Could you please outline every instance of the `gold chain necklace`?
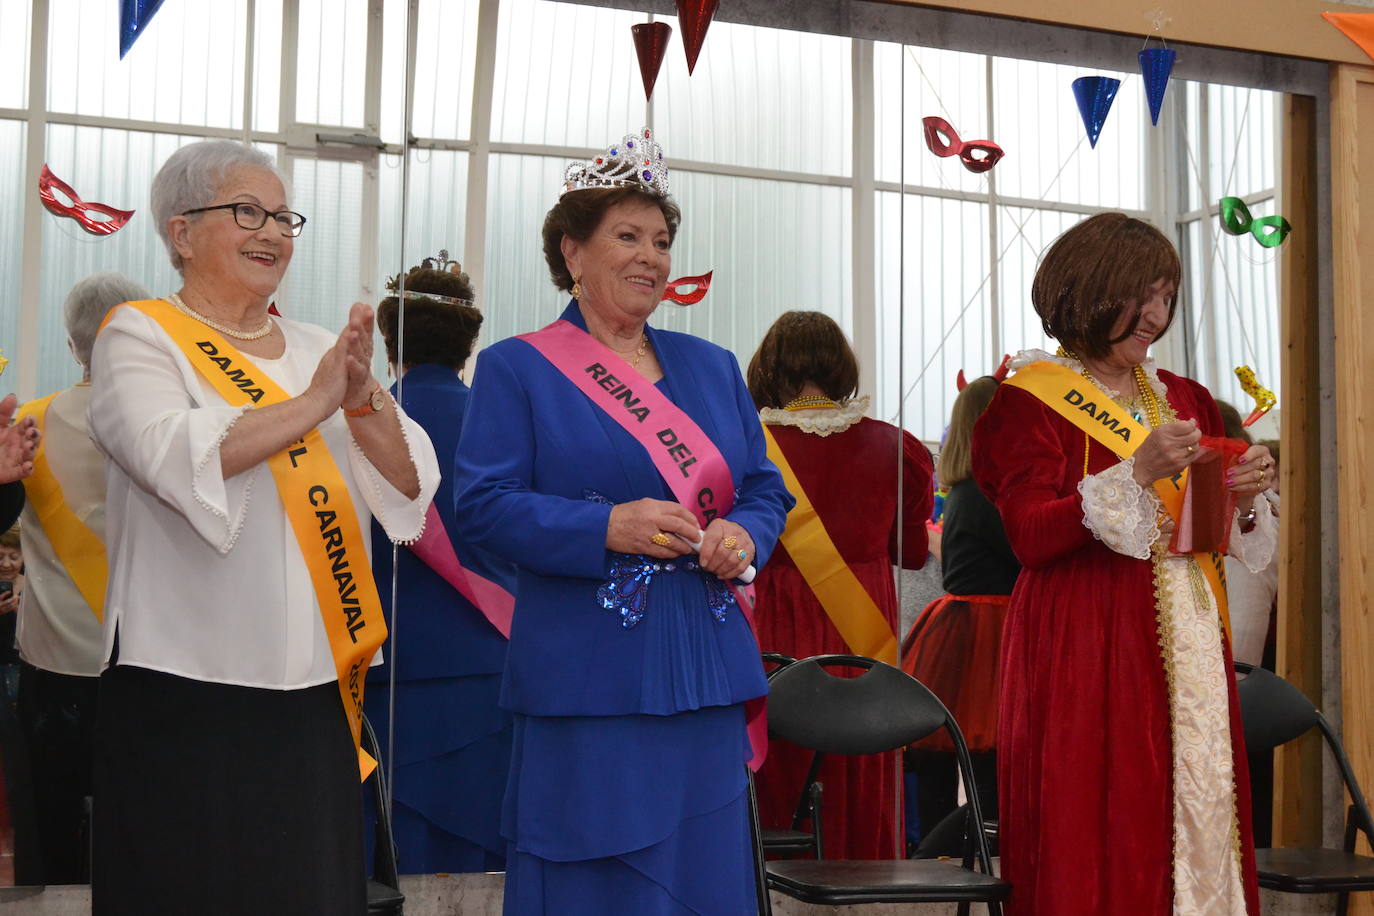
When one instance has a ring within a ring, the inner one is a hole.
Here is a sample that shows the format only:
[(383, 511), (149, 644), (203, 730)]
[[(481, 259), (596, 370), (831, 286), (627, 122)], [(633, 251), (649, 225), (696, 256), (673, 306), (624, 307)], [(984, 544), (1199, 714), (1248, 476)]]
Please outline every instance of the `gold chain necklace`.
[(838, 408), (842, 405), (829, 398), (822, 396), (799, 396), (788, 402), (783, 409), (789, 411), (830, 408)]
[(632, 361), (625, 354), (620, 351), (611, 348), (620, 358), (628, 363), (633, 368), (637, 368), (640, 362), (646, 354), (648, 345), (647, 335), (641, 332), (641, 340), (638, 345), (636, 353)]
[(273, 328), (272, 318), (268, 316), (265, 322), (260, 328), (253, 331), (244, 331), (226, 326), (211, 319), (186, 305), (177, 293), (172, 293), (166, 298), (172, 305), (187, 315), (228, 336), (241, 340), (255, 340), (260, 339), (270, 334)]
[[(1143, 408), (1150, 430), (1163, 424), (1163, 410), (1158, 397), (1151, 384), (1148, 375), (1140, 364), (1132, 368), (1132, 376), (1137, 388), (1137, 398)], [(1080, 364), (1080, 375), (1097, 385), (1096, 380), (1078, 358), (1061, 346), (1057, 350), (1057, 356), (1078, 360)], [(1083, 468), (1083, 478), (1088, 476), (1089, 468), (1090, 436), (1085, 432), (1085, 438)]]

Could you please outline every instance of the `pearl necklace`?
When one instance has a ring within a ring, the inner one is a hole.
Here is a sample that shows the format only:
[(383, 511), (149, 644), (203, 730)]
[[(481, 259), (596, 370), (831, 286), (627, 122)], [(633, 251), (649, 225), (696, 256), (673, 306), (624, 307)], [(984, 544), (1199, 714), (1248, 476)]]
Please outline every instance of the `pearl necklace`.
[(172, 305), (185, 314), (203, 323), (211, 328), (236, 339), (249, 341), (260, 339), (270, 334), (273, 328), (272, 318), (268, 316), (264, 324), (258, 329), (251, 331), (242, 331), (216, 322), (186, 305), (177, 293), (172, 293), (166, 298)]

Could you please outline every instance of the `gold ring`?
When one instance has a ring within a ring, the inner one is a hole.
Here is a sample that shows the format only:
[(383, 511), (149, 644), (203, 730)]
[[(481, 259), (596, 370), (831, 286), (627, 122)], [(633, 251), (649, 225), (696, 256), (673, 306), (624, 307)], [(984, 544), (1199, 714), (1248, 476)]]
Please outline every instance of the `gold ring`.
[(651, 537), (650, 541), (654, 544), (661, 547), (668, 547), (671, 543), (669, 535), (661, 531)]
[(1187, 446), (1187, 453), (1191, 454), (1196, 451), (1197, 446), (1191, 444)]
[(737, 536), (731, 535), (724, 538), (721, 543), (724, 548), (729, 549), (734, 549), (738, 542)]
[(737, 554), (738, 558), (742, 560), (747, 559), (748, 555), (747, 551), (743, 549), (740, 549)]

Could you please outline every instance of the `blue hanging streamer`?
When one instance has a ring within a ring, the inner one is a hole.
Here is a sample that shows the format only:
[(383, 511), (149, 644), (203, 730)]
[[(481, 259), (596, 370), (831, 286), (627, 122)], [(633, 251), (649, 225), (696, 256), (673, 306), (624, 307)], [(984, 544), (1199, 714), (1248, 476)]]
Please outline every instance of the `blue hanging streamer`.
[(162, 4), (164, 0), (121, 0), (120, 41), (120, 58), (123, 59), (151, 20)]
[(1146, 95), (1153, 125), (1157, 124), (1169, 78), (1176, 59), (1176, 51), (1168, 48), (1151, 48), (1141, 50), (1138, 55)]
[(1120, 79), (1102, 76), (1090, 76), (1074, 79), (1072, 86), (1091, 146), (1095, 146), (1120, 85)]

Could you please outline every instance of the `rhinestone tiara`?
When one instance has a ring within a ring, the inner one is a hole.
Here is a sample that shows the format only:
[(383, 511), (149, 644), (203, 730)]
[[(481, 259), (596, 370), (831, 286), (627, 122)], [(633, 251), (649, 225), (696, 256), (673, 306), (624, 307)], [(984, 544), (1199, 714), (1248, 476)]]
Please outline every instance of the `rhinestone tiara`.
[(563, 194), (586, 189), (617, 187), (637, 187), (655, 196), (665, 197), (669, 194), (668, 171), (661, 148), (653, 138), (650, 129), (645, 128), (637, 135), (626, 135), (618, 145), (611, 146), (605, 154), (590, 161), (574, 161), (566, 167)]
[[(474, 300), (416, 291), (408, 288), (401, 293), (400, 289), (402, 276), (398, 275), (387, 280), (386, 288), (395, 296), (399, 291), (403, 300), (429, 300), (448, 305), (474, 305)], [(450, 259), (447, 250), (441, 249), (437, 256), (423, 258), (419, 268), (451, 272), (467, 280), (459, 262)]]

